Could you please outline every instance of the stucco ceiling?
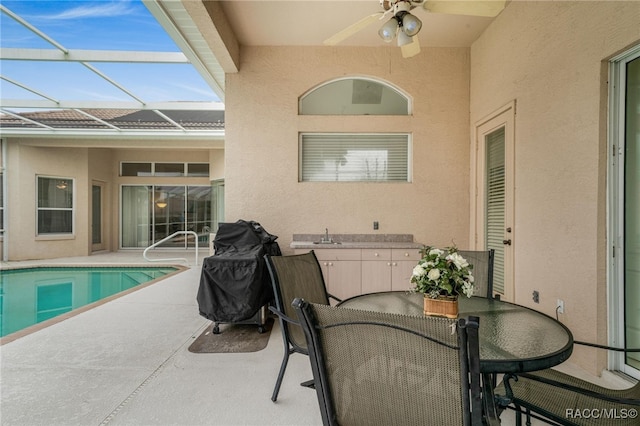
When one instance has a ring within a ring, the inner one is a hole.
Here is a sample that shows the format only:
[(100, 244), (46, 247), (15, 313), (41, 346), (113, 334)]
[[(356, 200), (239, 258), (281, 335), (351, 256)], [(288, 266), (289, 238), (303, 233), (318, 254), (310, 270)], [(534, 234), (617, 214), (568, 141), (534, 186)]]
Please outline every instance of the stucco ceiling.
[[(241, 45), (256, 46), (262, 45), (277, 46), (321, 46), (327, 38), (363, 18), (382, 10), (378, 0), (338, 0), (334, 1), (282, 0), (258, 0), (254, 1), (221, 1), (222, 8), (231, 27)], [(424, 46), (447, 47), (459, 47), (470, 46), (486, 28), (494, 18), (433, 13), (418, 7), (412, 11), (424, 24), (419, 34), (420, 44)], [(341, 46), (386, 46), (377, 33), (388, 17), (379, 23), (375, 22), (356, 34), (342, 42)]]

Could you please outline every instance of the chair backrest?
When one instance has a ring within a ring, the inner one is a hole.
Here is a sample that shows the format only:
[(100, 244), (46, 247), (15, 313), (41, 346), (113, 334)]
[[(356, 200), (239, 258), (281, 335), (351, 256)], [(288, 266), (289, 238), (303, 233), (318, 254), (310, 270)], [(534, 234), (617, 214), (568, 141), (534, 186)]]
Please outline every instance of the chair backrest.
[[(446, 425), (453, 424), (476, 425), (482, 422), (480, 391), (479, 352), (477, 334), (477, 321), (453, 320), (441, 318), (374, 312), (313, 304), (297, 299), (293, 302), (308, 342), (308, 348), (321, 413), (325, 425), (382, 424), (427, 425)], [(459, 333), (452, 333), (452, 327), (457, 329)]]
[(491, 249), (484, 251), (478, 251), (458, 250), (459, 254), (465, 258), (471, 266), (473, 264), (472, 272), (476, 289), (475, 296), (489, 298), (493, 298), (493, 274), (495, 249)]
[[(329, 305), (329, 301), (320, 265), (314, 251), (305, 254), (282, 256), (265, 256), (272, 282), (276, 309), (292, 319), (297, 319), (296, 312), (292, 305), (292, 301), (296, 298), (302, 298), (312, 303)], [(288, 342), (296, 347), (306, 349), (307, 345), (304, 334), (300, 326), (284, 321), (280, 321), (283, 333)]]

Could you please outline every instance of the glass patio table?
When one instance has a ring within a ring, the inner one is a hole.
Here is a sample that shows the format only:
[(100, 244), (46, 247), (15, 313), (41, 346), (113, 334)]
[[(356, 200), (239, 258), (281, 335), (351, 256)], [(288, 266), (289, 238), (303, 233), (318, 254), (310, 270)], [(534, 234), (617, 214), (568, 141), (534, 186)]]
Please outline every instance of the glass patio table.
[[(543, 313), (518, 305), (498, 300), (478, 297), (467, 298), (462, 296), (459, 300), (459, 317), (475, 316), (479, 318), (480, 368), (483, 378), (484, 404), (489, 416), (497, 418), (493, 390), (495, 374), (528, 372), (553, 367), (568, 359), (573, 349), (573, 336), (569, 329), (557, 320)], [(337, 306), (346, 308), (411, 315), (423, 315), (423, 294), (406, 291), (393, 291), (360, 295), (345, 300)]]

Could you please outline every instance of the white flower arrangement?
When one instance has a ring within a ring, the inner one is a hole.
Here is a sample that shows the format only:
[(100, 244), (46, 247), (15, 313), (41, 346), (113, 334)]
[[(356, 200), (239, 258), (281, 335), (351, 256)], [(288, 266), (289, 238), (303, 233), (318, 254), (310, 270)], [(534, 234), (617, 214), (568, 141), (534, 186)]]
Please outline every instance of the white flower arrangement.
[(459, 254), (456, 247), (449, 247), (444, 250), (429, 246), (425, 246), (421, 251), (422, 257), (414, 268), (410, 282), (415, 284), (413, 290), (424, 294), (428, 298), (451, 297), (456, 297), (462, 294), (468, 297), (472, 297), (475, 289), (474, 284), (474, 278), (471, 271), (473, 266), (468, 263), (466, 259)]

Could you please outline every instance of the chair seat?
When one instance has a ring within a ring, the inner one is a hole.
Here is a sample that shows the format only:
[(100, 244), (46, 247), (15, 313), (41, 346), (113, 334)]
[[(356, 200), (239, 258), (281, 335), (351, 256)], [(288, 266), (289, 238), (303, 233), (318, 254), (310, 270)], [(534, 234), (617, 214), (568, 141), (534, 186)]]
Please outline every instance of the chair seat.
[(517, 379), (505, 377), (505, 381), (497, 387), (495, 393), (510, 398), (516, 408), (523, 407), (528, 410), (538, 413), (561, 424), (570, 425), (638, 425), (640, 421), (637, 416), (630, 415), (640, 409), (640, 383), (626, 389), (609, 389), (552, 369), (547, 369), (537, 372), (518, 375)]

